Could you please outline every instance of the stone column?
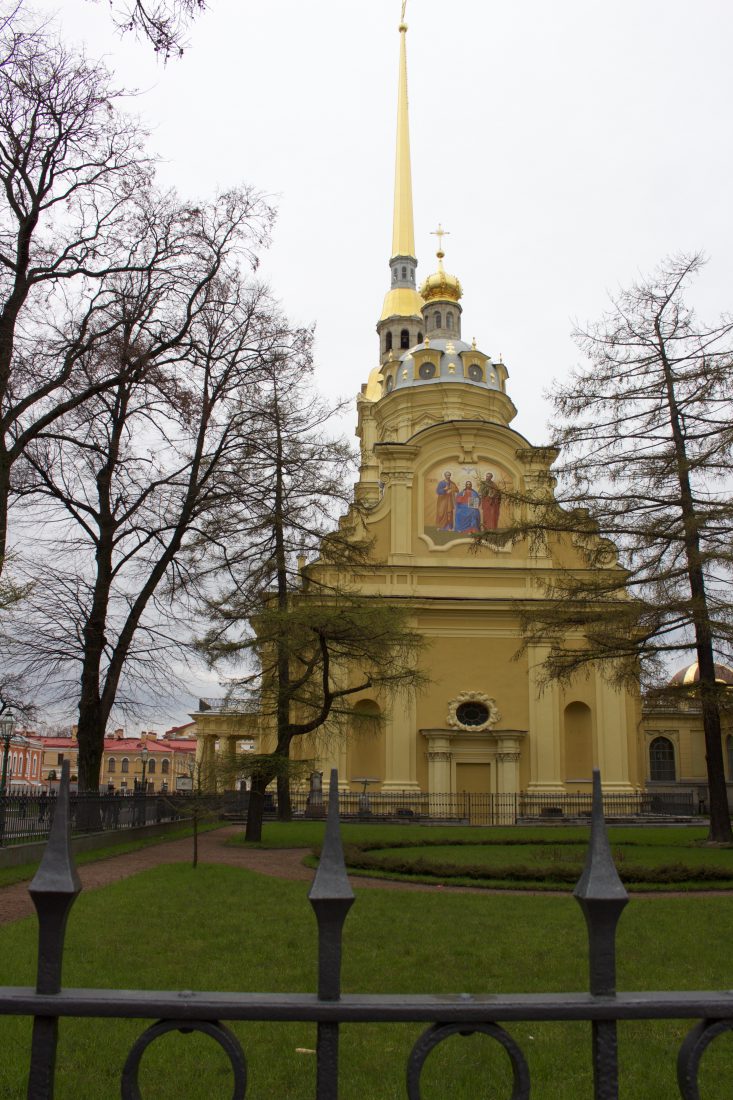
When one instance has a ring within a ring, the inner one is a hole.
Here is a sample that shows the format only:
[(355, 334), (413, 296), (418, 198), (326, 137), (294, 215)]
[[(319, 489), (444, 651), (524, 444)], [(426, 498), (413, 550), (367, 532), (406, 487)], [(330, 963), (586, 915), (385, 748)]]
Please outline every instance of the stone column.
[(411, 553), (412, 545), (412, 527), (411, 518), (412, 492), (412, 471), (401, 470), (392, 472), (390, 476), (391, 500), (391, 547), (392, 553), (390, 557), (392, 561), (404, 561), (408, 559)]
[(510, 734), (494, 731), (497, 739), (496, 764), (496, 794), (518, 794), (520, 788), (519, 769), (521, 738), (523, 734), (518, 731)]
[(387, 713), (385, 725), (386, 774), (382, 789), (386, 791), (419, 791), (416, 775), (417, 732), (416, 723), (416, 705), (414, 693), (410, 692), (405, 699), (393, 703)]
[[(203, 748), (200, 763), (200, 783), (204, 789), (216, 790), (216, 741), (217, 739), (215, 735), (207, 734), (202, 738), (203, 742)], [(196, 785), (199, 781), (199, 776), (196, 776), (194, 780)]]
[(544, 685), (541, 678), (541, 665), (548, 652), (548, 646), (528, 646), (527, 656), (528, 665), (530, 779), (527, 789), (533, 793), (564, 793), (565, 788), (562, 781), (561, 752), (560, 706), (559, 689), (555, 682)]
[(225, 767), (225, 773), (223, 779), (222, 785), (224, 789), (234, 789), (236, 777), (237, 737), (235, 736), (224, 737), (224, 751), (222, 755), (222, 761)]
[(420, 730), (421, 734), (426, 737), (428, 744), (427, 754), (428, 764), (428, 793), (451, 794), (451, 767), (452, 755), (449, 736), (444, 731)]
[(379, 465), (374, 452), (374, 446), (377, 436), (374, 409), (374, 402), (360, 394), (357, 398), (358, 421), (357, 432), (361, 442), (361, 458), (359, 476), (359, 480), (355, 488), (355, 499), (362, 504), (373, 506), (377, 504), (380, 498), (379, 475)]
[(596, 761), (601, 773), (602, 784), (604, 791), (616, 791), (626, 793), (634, 789), (629, 780), (628, 742), (625, 691), (618, 689), (608, 681), (600, 673), (596, 673), (596, 732), (597, 742)]

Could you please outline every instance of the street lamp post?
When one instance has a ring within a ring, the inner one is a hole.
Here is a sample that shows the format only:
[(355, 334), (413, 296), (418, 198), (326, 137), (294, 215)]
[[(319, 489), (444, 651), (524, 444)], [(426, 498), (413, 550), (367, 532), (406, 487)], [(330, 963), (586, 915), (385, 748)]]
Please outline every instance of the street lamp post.
[(148, 755), (148, 749), (146, 744), (142, 750), (141, 754), (142, 760), (142, 790), (145, 795), (146, 792), (146, 774)]
[(4, 742), (3, 747), (2, 770), (0, 781), (0, 846), (4, 843), (6, 823), (6, 791), (9, 750), (15, 727), (15, 715), (9, 710), (0, 715), (0, 735)]
[(9, 750), (15, 727), (15, 717), (12, 711), (9, 710), (0, 716), (0, 735), (4, 741), (2, 767), (2, 773), (0, 781), (0, 793), (3, 797), (6, 791)]

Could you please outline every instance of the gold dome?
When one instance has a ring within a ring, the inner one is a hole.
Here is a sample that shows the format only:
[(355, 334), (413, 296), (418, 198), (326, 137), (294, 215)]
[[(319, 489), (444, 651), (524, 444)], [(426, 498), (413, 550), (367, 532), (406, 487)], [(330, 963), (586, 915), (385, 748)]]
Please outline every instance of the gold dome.
[(446, 300), (457, 302), (462, 296), (462, 288), (460, 282), (456, 276), (446, 273), (443, 266), (444, 252), (440, 249), (437, 253), (438, 263), (438, 271), (427, 277), (420, 288), (420, 294), (426, 303), (433, 300)]

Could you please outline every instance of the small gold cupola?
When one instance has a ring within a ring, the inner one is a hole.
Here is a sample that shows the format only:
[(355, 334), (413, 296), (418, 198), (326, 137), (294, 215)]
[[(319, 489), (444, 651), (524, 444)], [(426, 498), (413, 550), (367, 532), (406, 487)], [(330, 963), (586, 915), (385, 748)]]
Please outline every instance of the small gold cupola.
[(448, 234), (439, 223), (438, 229), (432, 233), (438, 237), (439, 245), (437, 252), (438, 270), (425, 279), (420, 289), (420, 294), (425, 304), (422, 310), (426, 332), (429, 337), (443, 336), (461, 338), (461, 306), (458, 304), (463, 292), (460, 282), (457, 277), (446, 272), (443, 263), (445, 254), (443, 248), (443, 237)]

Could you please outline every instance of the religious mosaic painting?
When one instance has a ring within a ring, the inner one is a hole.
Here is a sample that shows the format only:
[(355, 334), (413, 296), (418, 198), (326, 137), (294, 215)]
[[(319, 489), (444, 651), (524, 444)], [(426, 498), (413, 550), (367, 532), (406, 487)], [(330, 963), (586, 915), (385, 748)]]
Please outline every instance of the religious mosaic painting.
[(502, 500), (503, 494), (512, 484), (505, 471), (495, 464), (482, 462), (474, 466), (463, 466), (445, 460), (428, 471), (424, 480), (424, 531), (434, 545), (441, 545), (488, 530), (495, 530), (502, 526), (502, 514), (506, 507)]

